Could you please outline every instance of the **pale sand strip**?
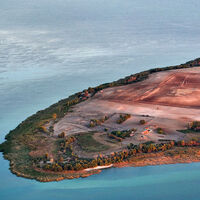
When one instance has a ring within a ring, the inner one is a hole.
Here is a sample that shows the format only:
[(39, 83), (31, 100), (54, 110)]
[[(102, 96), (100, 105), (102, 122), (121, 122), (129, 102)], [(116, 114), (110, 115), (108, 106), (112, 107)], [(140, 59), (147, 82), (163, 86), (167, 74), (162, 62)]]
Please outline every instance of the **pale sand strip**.
[(92, 168), (88, 168), (84, 170), (87, 171), (88, 171), (102, 169), (109, 168), (113, 166), (113, 164), (109, 165), (103, 166), (99, 166)]

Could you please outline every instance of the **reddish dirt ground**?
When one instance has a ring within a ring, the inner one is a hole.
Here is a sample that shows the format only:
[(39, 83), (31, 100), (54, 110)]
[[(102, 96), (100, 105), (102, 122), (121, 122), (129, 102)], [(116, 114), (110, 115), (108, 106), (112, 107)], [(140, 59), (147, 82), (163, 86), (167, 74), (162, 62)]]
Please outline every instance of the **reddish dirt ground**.
[(199, 77), (200, 73), (199, 67), (194, 69), (188, 69), (174, 70), (165, 72), (161, 72), (156, 74), (151, 75), (149, 79), (141, 82), (120, 87), (112, 88), (105, 90), (105, 92), (97, 94), (95, 98), (104, 100), (115, 101), (132, 104), (136, 102), (152, 104), (157, 105), (163, 105), (181, 107), (200, 108), (200, 81)]
[[(176, 130), (181, 130), (187, 127), (188, 122), (195, 120), (200, 120), (200, 67), (195, 68), (174, 70), (156, 73), (149, 76), (149, 78), (143, 81), (123, 86), (109, 88), (97, 93), (95, 96), (73, 107), (73, 112), (69, 113), (62, 119), (54, 125), (54, 134), (57, 135), (63, 131), (68, 135), (72, 135), (78, 133), (82, 133), (92, 131), (103, 133), (106, 127), (108, 131), (119, 130), (125, 130), (133, 128), (138, 129), (134, 136), (126, 139), (119, 146), (119, 150), (131, 142), (136, 144), (147, 141), (153, 141), (157, 142), (161, 139), (166, 139), (179, 140), (183, 139), (186, 135)], [(104, 115), (108, 115), (110, 119), (101, 125), (94, 128), (89, 128), (88, 126), (90, 119), (97, 119)], [(120, 113), (130, 113), (132, 117), (122, 124), (117, 124), (116, 119)], [(147, 127), (159, 127), (163, 128), (166, 134), (164, 135), (157, 134), (154, 128), (150, 128), (153, 130), (148, 135), (144, 135), (143, 132)], [(139, 120), (145, 119), (147, 123), (143, 126), (139, 124)], [(98, 141), (103, 144), (102, 139)]]

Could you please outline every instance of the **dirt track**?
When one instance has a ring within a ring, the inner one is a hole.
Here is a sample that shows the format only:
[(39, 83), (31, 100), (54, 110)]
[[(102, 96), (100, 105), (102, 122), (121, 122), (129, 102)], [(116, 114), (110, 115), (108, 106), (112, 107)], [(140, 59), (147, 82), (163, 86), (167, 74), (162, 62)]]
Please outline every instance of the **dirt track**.
[(150, 78), (144, 81), (120, 87), (106, 89), (103, 93), (99, 93), (96, 97), (98, 99), (113, 101), (117, 101), (132, 104), (138, 102), (151, 104), (158, 105), (162, 105), (182, 107), (196, 108), (200, 107), (200, 78), (199, 80), (200, 74), (200, 68), (195, 68), (191, 69), (185, 69), (162, 72), (150, 75)]

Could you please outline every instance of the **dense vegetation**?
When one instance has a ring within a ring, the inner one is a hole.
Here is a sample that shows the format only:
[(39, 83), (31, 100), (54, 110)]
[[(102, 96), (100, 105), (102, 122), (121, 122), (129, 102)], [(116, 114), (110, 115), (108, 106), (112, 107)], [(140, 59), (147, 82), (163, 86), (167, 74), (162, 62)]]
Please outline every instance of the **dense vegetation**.
[(200, 121), (194, 121), (190, 123), (189, 122), (188, 129), (199, 132), (200, 130)]
[(107, 135), (111, 138), (116, 139), (119, 141), (121, 141), (121, 139), (125, 139), (126, 137), (130, 137), (130, 135), (136, 132), (136, 129), (130, 129), (132, 130), (127, 130), (117, 131), (113, 131)]
[(96, 158), (92, 159), (83, 159), (79, 158), (75, 155), (73, 155), (74, 159), (69, 162), (61, 162), (59, 161), (55, 163), (51, 164), (47, 164), (43, 166), (43, 169), (47, 170), (58, 171), (73, 170), (77, 171), (93, 167), (100, 166), (108, 165), (118, 163), (125, 161), (127, 161), (133, 157), (137, 156), (139, 154), (144, 154), (158, 152), (164, 152), (175, 147), (185, 147), (200, 146), (200, 142), (193, 140), (186, 142), (183, 140), (178, 142), (172, 141), (170, 141), (166, 143), (155, 144), (152, 142), (147, 142), (139, 145), (129, 144), (125, 150), (118, 152), (114, 152), (109, 155), (105, 156), (99, 155)]
[(189, 133), (199, 133), (200, 131), (200, 121), (195, 121), (188, 123), (188, 125), (187, 129), (181, 130), (176, 130), (178, 131), (186, 134)]

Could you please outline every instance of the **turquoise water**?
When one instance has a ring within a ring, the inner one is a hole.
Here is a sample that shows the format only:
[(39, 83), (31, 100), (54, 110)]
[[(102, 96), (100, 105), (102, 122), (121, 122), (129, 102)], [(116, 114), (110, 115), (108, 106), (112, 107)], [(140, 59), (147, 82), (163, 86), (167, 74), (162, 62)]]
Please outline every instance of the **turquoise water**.
[(81, 199), (85, 200), (102, 199), (110, 200), (113, 199), (135, 199), (140, 200), (147, 199), (175, 199), (179, 200), (188, 199), (195, 199), (199, 190), (199, 184), (200, 174), (199, 170), (200, 164), (181, 165), (157, 166), (153, 167), (133, 168), (114, 169), (104, 170), (101, 174), (92, 176), (88, 178), (75, 180), (66, 180), (55, 183), (38, 183), (32, 180), (27, 180), (8, 176), (6, 182), (1, 183), (1, 199), (19, 199), (23, 200), (28, 199), (47, 199), (51, 200), (56, 199), (68, 199), (72, 200)]
[[(200, 29), (199, 25), (200, 17), (199, 12), (200, 2), (196, 0), (171, 0), (167, 1), (153, 0), (71, 0), (34, 0), (30, 1), (22, 0), (0, 0), (0, 142), (4, 141), (5, 135), (27, 117), (39, 110), (45, 108), (58, 100), (88, 87), (115, 80), (130, 74), (154, 67), (179, 64), (200, 56)], [(81, 199), (85, 200), (112, 199), (175, 199), (179, 200), (197, 199), (200, 186), (200, 163), (170, 165), (136, 168), (110, 169), (105, 170), (100, 174), (83, 179), (68, 180), (50, 183), (42, 183), (17, 177), (9, 172), (9, 163), (0, 155), (0, 200), (63, 199), (72, 200)]]

